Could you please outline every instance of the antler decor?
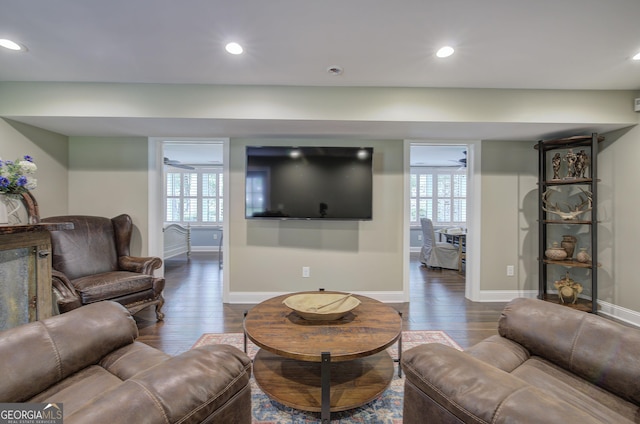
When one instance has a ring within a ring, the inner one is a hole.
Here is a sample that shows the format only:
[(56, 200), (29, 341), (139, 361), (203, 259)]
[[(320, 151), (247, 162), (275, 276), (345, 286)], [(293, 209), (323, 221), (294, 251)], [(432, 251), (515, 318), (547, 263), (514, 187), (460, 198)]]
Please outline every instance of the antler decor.
[(581, 195), (579, 197), (582, 202), (578, 205), (572, 206), (566, 203), (564, 204), (568, 210), (564, 211), (557, 205), (559, 203), (551, 204), (548, 197), (556, 190), (548, 189), (543, 193), (542, 198), (543, 205), (542, 209), (547, 212), (555, 214), (559, 216), (564, 220), (575, 220), (582, 214), (591, 210), (592, 210), (592, 193), (581, 188), (580, 189), (586, 198)]

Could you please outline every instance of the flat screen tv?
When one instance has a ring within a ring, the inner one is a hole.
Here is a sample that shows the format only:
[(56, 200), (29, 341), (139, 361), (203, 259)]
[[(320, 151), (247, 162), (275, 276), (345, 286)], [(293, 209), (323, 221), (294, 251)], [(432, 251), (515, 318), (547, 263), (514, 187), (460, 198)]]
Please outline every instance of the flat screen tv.
[(246, 151), (246, 172), (245, 215), (246, 219), (287, 219), (362, 220), (372, 220), (373, 148), (343, 147), (247, 146)]

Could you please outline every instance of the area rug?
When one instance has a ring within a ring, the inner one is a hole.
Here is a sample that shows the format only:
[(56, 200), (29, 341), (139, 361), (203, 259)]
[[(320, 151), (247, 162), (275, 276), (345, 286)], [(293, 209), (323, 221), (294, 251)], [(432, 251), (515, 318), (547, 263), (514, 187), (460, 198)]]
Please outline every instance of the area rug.
[[(377, 424), (402, 424), (402, 415), (404, 378), (398, 378), (397, 368), (389, 388), (380, 397), (361, 407), (346, 411), (331, 413), (331, 424), (352, 424), (356, 423)], [(252, 424), (312, 424), (321, 423), (319, 413), (300, 411), (283, 405), (268, 398), (260, 389), (251, 377), (252, 403)], [(402, 331), (402, 351), (424, 343), (441, 343), (462, 350), (460, 346), (443, 331), (429, 330), (425, 331)], [(201, 336), (192, 348), (210, 344), (227, 344), (235, 346), (243, 351), (243, 333), (234, 333), (214, 334), (208, 333)], [(258, 350), (256, 346), (248, 340), (247, 349), (248, 354), (252, 359)], [(393, 358), (398, 358), (397, 343), (387, 350)]]

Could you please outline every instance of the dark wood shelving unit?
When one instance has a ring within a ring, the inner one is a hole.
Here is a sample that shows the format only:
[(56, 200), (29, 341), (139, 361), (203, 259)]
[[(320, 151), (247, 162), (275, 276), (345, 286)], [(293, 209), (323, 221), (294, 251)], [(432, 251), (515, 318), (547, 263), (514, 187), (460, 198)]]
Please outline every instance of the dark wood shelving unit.
[[(539, 196), (539, 217), (538, 221), (539, 241), (539, 281), (538, 298), (546, 301), (563, 304), (559, 295), (548, 292), (553, 286), (553, 273), (559, 274), (573, 268), (590, 270), (590, 281), (578, 281), (591, 296), (579, 296), (576, 303), (563, 303), (567, 306), (587, 312), (598, 313), (597, 300), (598, 287), (597, 274), (598, 263), (597, 256), (597, 182), (597, 159), (599, 143), (605, 138), (595, 133), (588, 136), (578, 136), (566, 138), (549, 140), (541, 140), (534, 146), (539, 155), (539, 172), (538, 176)], [(591, 261), (585, 263), (569, 258), (565, 260), (552, 260), (545, 257), (545, 250), (550, 246), (549, 233), (549, 226), (563, 225), (568, 228), (567, 232), (572, 234), (586, 228), (589, 234)], [(569, 220), (561, 219), (555, 214), (544, 210), (543, 195), (549, 187), (554, 187), (559, 191), (567, 191), (576, 186), (587, 187), (591, 195), (591, 211), (585, 213), (589, 218), (582, 216), (578, 219)], [(577, 148), (583, 148), (589, 157), (588, 170), (588, 177), (570, 177), (558, 179), (552, 179), (552, 154), (566, 152)]]

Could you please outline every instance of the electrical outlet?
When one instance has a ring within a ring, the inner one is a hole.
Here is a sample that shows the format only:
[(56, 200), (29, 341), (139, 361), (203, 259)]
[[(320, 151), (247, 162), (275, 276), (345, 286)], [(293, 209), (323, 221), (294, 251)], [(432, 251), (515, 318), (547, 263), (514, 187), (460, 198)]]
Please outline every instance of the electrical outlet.
[(512, 265), (508, 265), (506, 271), (507, 276), (514, 276), (515, 272), (514, 266)]
[(302, 268), (302, 277), (306, 278), (310, 277), (310, 267), (306, 266), (305, 266), (303, 267)]
[(422, 234), (418, 234), (418, 240), (421, 241), (422, 241)]
[(213, 239), (216, 240), (218, 239), (218, 234), (216, 233), (213, 234)]

